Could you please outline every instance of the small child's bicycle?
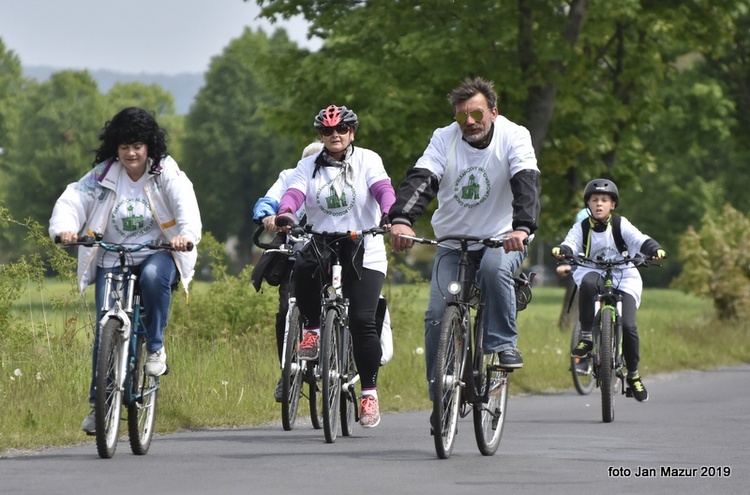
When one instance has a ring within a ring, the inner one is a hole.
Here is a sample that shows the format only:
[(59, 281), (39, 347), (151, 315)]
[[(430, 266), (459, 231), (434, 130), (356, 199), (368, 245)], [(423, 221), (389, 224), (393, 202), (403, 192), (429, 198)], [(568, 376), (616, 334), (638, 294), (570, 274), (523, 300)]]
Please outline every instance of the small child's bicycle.
[[(76, 242), (63, 244), (98, 248), (117, 253), (119, 257), (120, 273), (108, 273), (106, 277), (103, 306), (100, 310), (99, 330), (100, 334), (95, 382), (95, 415), (97, 452), (101, 458), (110, 458), (114, 456), (118, 441), (122, 407), (126, 406), (130, 446), (133, 454), (144, 455), (148, 452), (153, 435), (159, 385), (159, 377), (145, 374), (145, 366), (147, 357), (146, 332), (142, 319), (141, 294), (137, 275), (131, 271), (130, 253), (144, 249), (161, 250), (175, 250), (168, 242), (153, 241), (132, 245), (109, 243), (102, 241), (100, 236), (93, 238), (85, 236)], [(189, 242), (187, 250), (193, 250), (193, 245)], [(55, 242), (60, 244), (60, 239), (56, 237)]]
[(634, 257), (614, 260), (606, 260), (594, 259), (581, 256), (566, 256), (561, 263), (603, 270), (603, 289), (597, 294), (595, 323), (593, 337), (593, 347), (590, 358), (586, 358), (591, 364), (589, 370), (593, 375), (596, 385), (601, 389), (602, 421), (606, 423), (614, 421), (615, 415), (615, 396), (619, 386), (622, 395), (632, 397), (632, 391), (626, 386), (623, 372), (624, 360), (622, 349), (622, 295), (615, 291), (615, 271), (629, 265), (636, 267), (658, 266), (650, 258), (639, 255)]

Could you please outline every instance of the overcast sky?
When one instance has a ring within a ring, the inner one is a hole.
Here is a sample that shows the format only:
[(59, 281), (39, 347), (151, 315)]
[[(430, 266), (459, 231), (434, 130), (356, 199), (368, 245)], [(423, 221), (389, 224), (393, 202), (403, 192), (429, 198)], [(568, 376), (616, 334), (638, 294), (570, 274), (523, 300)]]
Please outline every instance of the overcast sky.
[(106, 69), (130, 73), (155, 73), (174, 74), (186, 72), (205, 73), (212, 57), (220, 55), (229, 42), (241, 35), (245, 27), (262, 28), (268, 35), (281, 26), (286, 30), (289, 37), (299, 45), (313, 49), (320, 48), (318, 40), (306, 40), (306, 23), (302, 20), (272, 24), (256, 19), (259, 9), (254, 0), (246, 2), (239, 0), (0, 0), (0, 36), (7, 50), (12, 50), (20, 59), (23, 66), (49, 66), (60, 69)]

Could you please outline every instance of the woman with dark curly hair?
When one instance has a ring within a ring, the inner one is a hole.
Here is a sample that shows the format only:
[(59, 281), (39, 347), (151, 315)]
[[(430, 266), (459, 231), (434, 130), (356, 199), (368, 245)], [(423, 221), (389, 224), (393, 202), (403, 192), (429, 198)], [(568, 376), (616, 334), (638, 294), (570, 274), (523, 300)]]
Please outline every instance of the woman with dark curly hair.
[[(140, 276), (139, 280), (145, 312), (144, 321), (147, 332), (148, 359), (145, 368), (148, 374), (158, 376), (167, 372), (166, 355), (163, 344), (163, 332), (168, 320), (172, 288), (181, 280), (186, 291), (194, 272), (198, 250), (187, 251), (188, 243), (199, 244), (202, 228), (199, 209), (192, 183), (167, 153), (166, 134), (150, 113), (140, 108), (130, 107), (122, 110), (104, 125), (92, 170), (75, 183), (69, 184), (55, 204), (50, 222), (49, 233), (53, 239), (58, 236), (63, 244), (77, 241), (80, 232), (92, 236), (100, 233), (107, 242), (135, 244), (152, 240), (169, 241), (175, 252), (143, 250), (132, 254), (134, 269)], [(78, 281), (81, 294), (89, 284), (95, 283), (95, 308), (102, 308), (106, 273), (120, 271), (116, 253), (80, 246), (78, 252)], [(94, 377), (100, 332), (97, 327), (94, 342), (92, 377), (88, 402), (95, 403)], [(93, 408), (81, 425), (87, 434), (96, 434)]]

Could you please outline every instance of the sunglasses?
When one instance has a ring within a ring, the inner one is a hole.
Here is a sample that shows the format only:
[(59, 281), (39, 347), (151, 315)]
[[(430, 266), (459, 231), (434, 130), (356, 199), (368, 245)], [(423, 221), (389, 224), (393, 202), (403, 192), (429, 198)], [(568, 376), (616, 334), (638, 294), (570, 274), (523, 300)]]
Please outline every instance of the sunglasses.
[(484, 114), (487, 110), (476, 109), (468, 112), (457, 112), (454, 118), (460, 125), (464, 125), (467, 121), (470, 115), (474, 121), (482, 121)]
[(350, 128), (347, 124), (339, 124), (335, 127), (321, 127), (319, 131), (322, 135), (327, 137), (332, 135), (334, 131), (340, 135), (344, 135), (350, 132)]

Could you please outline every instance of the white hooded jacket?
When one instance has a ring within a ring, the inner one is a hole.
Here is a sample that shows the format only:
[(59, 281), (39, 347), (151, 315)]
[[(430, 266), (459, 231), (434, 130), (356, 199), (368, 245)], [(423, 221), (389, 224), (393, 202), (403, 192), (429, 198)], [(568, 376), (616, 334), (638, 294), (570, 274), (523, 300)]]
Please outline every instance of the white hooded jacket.
[[(117, 183), (122, 167), (118, 160), (110, 160), (98, 164), (77, 182), (69, 184), (55, 204), (50, 222), (49, 233), (53, 239), (62, 232), (77, 232), (92, 236), (100, 232), (107, 239), (105, 230), (109, 216), (116, 202)], [(145, 192), (156, 220), (168, 241), (179, 235), (191, 239), (196, 246), (200, 242), (202, 227), (199, 208), (192, 183), (169, 155), (161, 160), (156, 174), (150, 174), (144, 186)], [(78, 278), (79, 289), (82, 294), (86, 287), (96, 281), (95, 248), (80, 246), (78, 252)], [(193, 276), (197, 257), (197, 249), (187, 252), (172, 252), (186, 292)], [(146, 170), (151, 168), (150, 158)]]

